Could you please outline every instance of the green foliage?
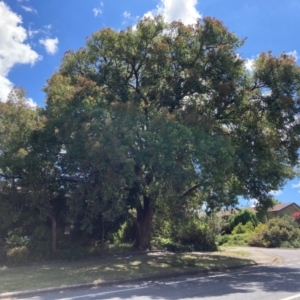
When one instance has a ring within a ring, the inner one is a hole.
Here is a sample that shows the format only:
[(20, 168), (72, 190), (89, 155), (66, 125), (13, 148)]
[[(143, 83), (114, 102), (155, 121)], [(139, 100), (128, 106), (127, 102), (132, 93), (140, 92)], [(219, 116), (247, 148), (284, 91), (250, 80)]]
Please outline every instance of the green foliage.
[(300, 239), (296, 240), (288, 241), (281, 242), (280, 247), (281, 248), (292, 248), (290, 249), (300, 248)]
[[(186, 252), (199, 251), (201, 250), (196, 250), (193, 244), (189, 244), (183, 245), (184, 244), (174, 242), (170, 240), (171, 241), (164, 241), (164, 239), (160, 245), (162, 248), (168, 251), (175, 252)], [(205, 251), (204, 249), (203, 251)], [(212, 251), (214, 251), (213, 249)]]
[(295, 223), (291, 222), (291, 218), (283, 217), (285, 218), (276, 218), (272, 219), (265, 224), (258, 226), (255, 230), (253, 235), (249, 239), (249, 245), (253, 246), (264, 247), (278, 247), (289, 244), (292, 245), (293, 243), (298, 244), (300, 237), (300, 232)]
[(251, 235), (255, 229), (252, 222), (250, 221), (249, 221), (244, 225), (241, 223), (234, 227), (231, 233), (232, 234), (220, 235), (219, 235), (217, 239), (218, 245), (231, 246), (246, 246), (248, 243), (248, 239)]
[(28, 261), (29, 255), (29, 251), (27, 247), (25, 246), (21, 246), (19, 247), (15, 247), (8, 250), (7, 251), (7, 260), (12, 263), (24, 263)]
[(232, 233), (233, 235), (237, 234), (241, 234), (246, 233), (253, 232), (255, 228), (254, 227), (252, 222), (250, 221), (248, 222), (244, 225), (241, 223), (240, 223), (236, 226), (233, 228)]
[(7, 249), (9, 249), (26, 246), (28, 245), (29, 241), (28, 237), (26, 237), (22, 236), (20, 227), (16, 229), (11, 231), (8, 231), (8, 236), (5, 240), (5, 244)]
[(33, 260), (43, 260), (48, 259), (52, 257), (51, 244), (51, 233), (49, 228), (45, 226), (38, 226), (34, 231), (30, 237), (30, 239), (28, 244), (28, 248), (30, 251), (31, 256)]
[(174, 224), (174, 220), (170, 218), (170, 219), (167, 220), (163, 218), (161, 218), (158, 223), (156, 220), (153, 225), (153, 238), (158, 239), (158, 240), (161, 239), (168, 238), (172, 236), (172, 232)]
[(188, 220), (181, 223), (179, 227), (177, 232), (174, 237), (174, 241), (181, 245), (193, 248), (193, 250), (198, 251), (214, 251), (217, 249), (215, 241), (215, 237), (214, 234), (207, 224), (202, 222), (195, 218)]
[(248, 244), (248, 239), (251, 235), (251, 233), (247, 232), (249, 233), (233, 234), (219, 235), (217, 239), (217, 241), (219, 246), (247, 246)]
[[(60, 68), (48, 81), (45, 90), (47, 96), (45, 109), (32, 109), (27, 105), (25, 92), (21, 89), (13, 89), (6, 103), (0, 103), (0, 208), (9, 213), (0, 216), (1, 230), (6, 230), (12, 222), (18, 220), (24, 207), (37, 211), (42, 220), (50, 220), (54, 229), (57, 223), (74, 222), (86, 234), (95, 236), (105, 228), (106, 239), (130, 214), (136, 225), (135, 248), (149, 249), (153, 227), (157, 238), (171, 238), (173, 243), (201, 250), (214, 248), (214, 227), (194, 220), (179, 224), (183, 217), (190, 217), (191, 206), (198, 207), (205, 205), (210, 214), (224, 206), (236, 205), (239, 196), (258, 199), (263, 212), (273, 203), (269, 193), (281, 187), (293, 174), (293, 167), (298, 161), (300, 142), (299, 134), (300, 92), (300, 69), (293, 57), (284, 53), (276, 57), (270, 52), (260, 54), (255, 61), (253, 73), (248, 72), (238, 50), (245, 43), (215, 18), (203, 18), (191, 27), (179, 22), (166, 23), (161, 16), (141, 19), (134, 29), (119, 31), (107, 28), (100, 30), (87, 39), (85, 48), (66, 52)], [(249, 212), (243, 211), (229, 219), (231, 231), (246, 232), (258, 225), (257, 217)], [(50, 233), (36, 231), (30, 238), (29, 250), (41, 257), (49, 256)], [(288, 230), (277, 225), (267, 229), (266, 245), (276, 244), (288, 237)], [(154, 219), (158, 210), (178, 219), (178, 224), (163, 224), (159, 232), (159, 220)], [(119, 232), (119, 240), (132, 240), (132, 232), (127, 225)], [(56, 240), (53, 234), (51, 248), (56, 251)], [(23, 243), (14, 236), (12, 244)]]
[(113, 242), (117, 244), (124, 243), (133, 242), (135, 238), (135, 231), (136, 229), (134, 225), (131, 220), (129, 220), (122, 224), (120, 228), (117, 232), (112, 235), (113, 239)]
[(237, 226), (240, 224), (245, 225), (250, 222), (254, 228), (259, 224), (259, 222), (257, 218), (256, 213), (248, 210), (247, 209), (243, 209), (236, 214), (231, 215), (229, 218), (229, 224), (232, 231), (236, 226)]

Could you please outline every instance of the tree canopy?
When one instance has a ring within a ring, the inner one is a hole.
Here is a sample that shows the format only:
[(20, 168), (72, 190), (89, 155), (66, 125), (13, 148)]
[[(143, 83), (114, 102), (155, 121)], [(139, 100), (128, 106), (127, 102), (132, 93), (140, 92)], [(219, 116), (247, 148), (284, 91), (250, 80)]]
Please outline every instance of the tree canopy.
[[(55, 209), (57, 201), (66, 201), (69, 211), (67, 219), (75, 219), (80, 215), (82, 229), (91, 230), (97, 220), (111, 224), (120, 218), (131, 218), (136, 228), (135, 247), (145, 249), (150, 247), (152, 220), (156, 210), (165, 207), (175, 216), (205, 206), (208, 212), (237, 204), (239, 196), (257, 199), (261, 208), (273, 205), (270, 192), (281, 187), (287, 178), (291, 178), (298, 159), (300, 125), (299, 114), (300, 69), (293, 57), (283, 53), (276, 57), (270, 52), (260, 54), (256, 60), (252, 72), (245, 69), (245, 61), (237, 51), (245, 42), (231, 32), (218, 20), (211, 18), (203, 18), (196, 24), (187, 26), (179, 22), (166, 23), (160, 16), (153, 18), (143, 18), (135, 27), (120, 31), (107, 28), (94, 33), (79, 50), (66, 52), (59, 70), (49, 79), (45, 88), (46, 98), (46, 108), (37, 112), (28, 111), (33, 114), (33, 126), (27, 145), (25, 165), (17, 162), (12, 165), (20, 170), (19, 183), (28, 189), (32, 197), (31, 204), (51, 219), (53, 235), (58, 215)], [(9, 164), (10, 158), (17, 159), (23, 146), (18, 144), (24, 140), (16, 134), (12, 143), (6, 137), (9, 131), (2, 130), (0, 166), (3, 174), (12, 168)], [(42, 126), (38, 128), (36, 121), (36, 112), (42, 122)], [(11, 145), (16, 146), (16, 151), (12, 146), (7, 157), (4, 150)], [(21, 133), (28, 127), (16, 123)], [(6, 115), (0, 121), (1, 127), (8, 120)], [(55, 235), (51, 245), (55, 251)]]
[(46, 87), (47, 101), (46, 115), (50, 126), (65, 150), (68, 162), (67, 173), (79, 183), (78, 187), (84, 186), (82, 201), (91, 208), (86, 213), (109, 210), (112, 214), (126, 210), (134, 220), (137, 227), (136, 247), (145, 248), (150, 247), (151, 221), (156, 208), (165, 203), (179, 210), (187, 208), (191, 202), (191, 196), (196, 196), (199, 206), (205, 203), (208, 210), (237, 204), (237, 196), (256, 198), (261, 205), (270, 205), (269, 192), (283, 185), (286, 179), (292, 176), (291, 167), (297, 163), (299, 143), (299, 104), (300, 72), (294, 58), (284, 53), (275, 58), (270, 52), (261, 54), (255, 62), (253, 71), (247, 71), (243, 60), (237, 51), (244, 42), (231, 32), (217, 19), (205, 18), (192, 26), (186, 26), (179, 22), (168, 24), (159, 16), (153, 19), (145, 18), (133, 28), (118, 32), (109, 28), (100, 30), (87, 39), (86, 47), (65, 54), (59, 71), (50, 78)]

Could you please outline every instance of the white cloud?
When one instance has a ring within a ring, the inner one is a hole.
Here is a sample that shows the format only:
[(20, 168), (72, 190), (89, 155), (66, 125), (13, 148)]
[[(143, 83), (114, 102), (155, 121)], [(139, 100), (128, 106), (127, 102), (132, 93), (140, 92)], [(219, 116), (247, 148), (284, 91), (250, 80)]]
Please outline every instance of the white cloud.
[(35, 107), (36, 109), (38, 105), (37, 104), (32, 98), (26, 98), (26, 102), (30, 107), (35, 109)]
[(126, 19), (130, 19), (131, 17), (131, 13), (126, 11), (123, 13), (123, 17)]
[(272, 95), (272, 90), (267, 88), (262, 88), (262, 96), (267, 97)]
[(100, 2), (100, 4), (101, 8), (94, 8), (93, 11), (95, 17), (97, 17), (97, 16), (102, 14), (103, 12), (103, 5), (104, 7), (103, 2)]
[(12, 11), (5, 3), (0, 1), (0, 72), (0, 98), (2, 101), (6, 101), (9, 92), (13, 86), (13, 84), (7, 77), (9, 72), (15, 65), (20, 64), (30, 64), (32, 65), (42, 58), (29, 45), (25, 43), (27, 36), (26, 30), (21, 26), (22, 22), (21, 17)]
[(21, 8), (26, 11), (29, 12), (36, 14), (37, 12), (37, 10), (31, 7), (22, 5)]
[(300, 181), (296, 184), (292, 184), (292, 188), (300, 188)]
[(282, 194), (282, 190), (273, 190), (269, 192), (271, 193), (270, 194), (274, 196), (277, 196)]
[[(8, 96), (11, 101), (16, 102), (19, 100), (25, 101), (26, 104), (30, 107), (34, 109), (36, 109), (38, 106), (36, 102), (31, 98), (27, 98), (26, 95), (26, 94), (20, 94), (19, 92), (19, 88), (14, 88), (10, 91), (9, 96)], [(18, 97), (21, 95), (22, 97), (23, 98)]]
[(157, 6), (156, 9), (148, 12), (143, 16), (148, 17), (152, 17), (156, 15), (163, 15), (167, 22), (171, 22), (175, 20), (181, 20), (185, 25), (191, 24), (195, 24), (200, 17), (201, 19), (201, 14), (197, 10), (196, 6), (198, 1), (196, 0), (160, 0), (160, 2)]
[(36, 30), (29, 28), (27, 32), (28, 33), (28, 37), (31, 38), (32, 38), (36, 35), (41, 32), (40, 30)]
[(44, 38), (46, 39), (40, 39), (39, 42), (40, 44), (44, 45), (45, 49), (48, 54), (55, 54), (58, 50), (58, 45), (59, 41), (58, 38), (52, 38), (54, 39), (48, 38)]
[(47, 30), (51, 30), (52, 28), (52, 24), (47, 24), (49, 25), (45, 25), (44, 28)]
[(104, 12), (99, 8), (94, 8), (93, 11), (95, 17), (97, 17), (97, 16), (102, 14)]
[(245, 67), (247, 71), (252, 72), (253, 72), (255, 59), (246, 59), (244, 65), (245, 63)]
[(297, 61), (299, 57), (296, 50), (288, 52), (286, 54), (294, 57), (296, 61)]
[(251, 207), (255, 207), (258, 203), (258, 200), (256, 199), (250, 199), (249, 201), (251, 205)]

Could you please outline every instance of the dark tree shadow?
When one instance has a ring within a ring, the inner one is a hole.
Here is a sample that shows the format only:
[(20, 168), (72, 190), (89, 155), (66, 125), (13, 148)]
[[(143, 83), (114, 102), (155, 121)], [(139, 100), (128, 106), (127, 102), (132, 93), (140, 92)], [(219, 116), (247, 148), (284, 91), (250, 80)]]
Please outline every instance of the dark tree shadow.
[[(171, 279), (144, 282), (140, 281), (135, 284), (142, 285), (142, 289), (130, 289), (130, 286), (103, 287), (95, 289), (91, 289), (85, 292), (89, 294), (95, 294), (100, 293), (90, 299), (137, 299), (143, 297), (151, 299), (175, 299), (210, 298), (215, 299), (219, 296), (226, 296), (226, 299), (230, 299), (230, 296), (239, 293), (248, 295), (256, 290), (275, 293), (282, 292), (300, 293), (300, 274), (299, 269), (286, 267), (266, 266), (268, 267), (255, 267), (235, 270), (225, 273), (211, 273), (212, 277), (205, 275), (183, 276)], [(59, 294), (55, 297), (51, 297), (46, 295), (42, 295), (33, 299), (39, 300), (68, 298), (72, 299), (72, 296), (79, 297), (75, 290), (70, 292), (64, 292)], [(83, 297), (81, 299), (88, 299), (91, 297)], [(112, 290), (119, 291), (111, 293)]]

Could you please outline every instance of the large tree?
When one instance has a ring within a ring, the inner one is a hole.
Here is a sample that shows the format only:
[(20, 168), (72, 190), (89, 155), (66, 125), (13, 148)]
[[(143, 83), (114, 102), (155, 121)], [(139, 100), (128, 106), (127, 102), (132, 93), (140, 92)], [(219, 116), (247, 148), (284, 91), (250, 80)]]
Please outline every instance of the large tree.
[(84, 185), (83, 201), (89, 205), (93, 214), (114, 208), (116, 212), (127, 211), (136, 224), (137, 232), (135, 247), (140, 248), (150, 248), (152, 218), (157, 206), (163, 203), (178, 209), (187, 209), (190, 196), (198, 194), (201, 206), (205, 201), (208, 210), (236, 204), (238, 196), (258, 198), (261, 204), (269, 204), (269, 192), (280, 187), (291, 174), (290, 167), (296, 163), (299, 144), (299, 102), (300, 72), (293, 58), (285, 54), (276, 59), (271, 53), (261, 54), (255, 63), (253, 72), (246, 71), (243, 60), (236, 51), (243, 43), (219, 21), (211, 18), (205, 18), (192, 26), (186, 26), (179, 22), (168, 24), (160, 17), (152, 19), (144, 18), (133, 28), (118, 32), (108, 28), (95, 33), (87, 40), (86, 47), (65, 54), (59, 71), (50, 78), (46, 87), (48, 128), (65, 149), (69, 179)]

